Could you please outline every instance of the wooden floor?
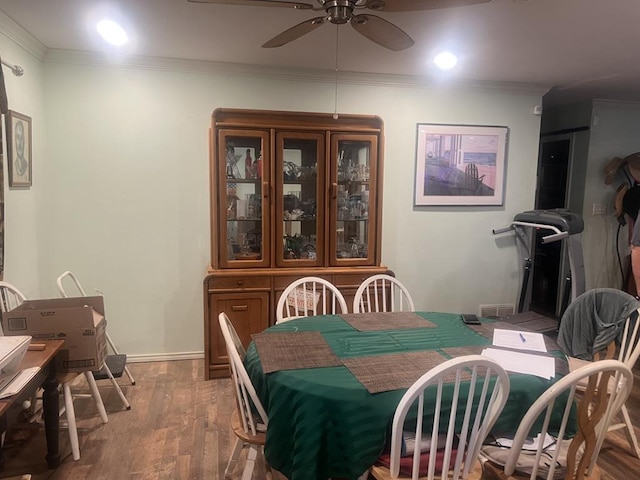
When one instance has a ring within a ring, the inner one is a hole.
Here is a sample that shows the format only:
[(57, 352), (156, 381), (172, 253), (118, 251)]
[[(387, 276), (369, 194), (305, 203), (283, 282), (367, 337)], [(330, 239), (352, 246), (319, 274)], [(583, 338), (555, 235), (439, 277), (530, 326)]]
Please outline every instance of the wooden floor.
[[(229, 419), (232, 405), (229, 380), (204, 381), (203, 360), (129, 364), (136, 381), (136, 386), (127, 385), (126, 378), (121, 378), (120, 383), (132, 406), (131, 411), (123, 410), (121, 402), (107, 381), (98, 382), (109, 417), (109, 422), (103, 426), (91, 398), (77, 398), (76, 405), (82, 459), (76, 462), (72, 460), (66, 429), (61, 431), (62, 466), (55, 470), (49, 470), (44, 460), (45, 448), (42, 428), (36, 425), (26, 425), (12, 430), (7, 436), (4, 449), (5, 469), (0, 478), (6, 478), (29, 472), (34, 480), (54, 479), (58, 480), (185, 479), (222, 479), (228, 456), (230, 438)], [(609, 434), (598, 462), (605, 473), (604, 480), (631, 480), (640, 477), (640, 459), (633, 457), (629, 452), (625, 437), (619, 432)], [(633, 393), (628, 405), (635, 424), (640, 426), (640, 374), (636, 372)], [(262, 478), (259, 466), (254, 474), (254, 479)], [(80, 390), (87, 391), (84, 384), (80, 383)]]

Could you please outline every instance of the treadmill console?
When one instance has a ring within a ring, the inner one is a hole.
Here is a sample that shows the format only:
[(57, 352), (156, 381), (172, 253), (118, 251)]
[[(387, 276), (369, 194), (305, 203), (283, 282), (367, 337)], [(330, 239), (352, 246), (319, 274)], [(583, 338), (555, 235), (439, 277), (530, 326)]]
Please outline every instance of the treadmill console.
[(570, 235), (581, 233), (584, 229), (584, 223), (583, 218), (579, 214), (573, 213), (565, 209), (552, 209), (550, 210), (532, 210), (519, 213), (514, 216), (514, 220), (523, 222), (554, 226), (561, 231), (566, 232)]

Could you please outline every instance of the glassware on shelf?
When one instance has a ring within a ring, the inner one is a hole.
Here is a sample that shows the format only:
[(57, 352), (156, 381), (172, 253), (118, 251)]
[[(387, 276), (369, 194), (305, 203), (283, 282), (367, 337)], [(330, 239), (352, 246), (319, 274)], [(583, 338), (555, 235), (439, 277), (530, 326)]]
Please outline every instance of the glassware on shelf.
[(245, 178), (248, 179), (255, 178), (255, 176), (253, 160), (250, 149), (246, 149), (245, 160)]

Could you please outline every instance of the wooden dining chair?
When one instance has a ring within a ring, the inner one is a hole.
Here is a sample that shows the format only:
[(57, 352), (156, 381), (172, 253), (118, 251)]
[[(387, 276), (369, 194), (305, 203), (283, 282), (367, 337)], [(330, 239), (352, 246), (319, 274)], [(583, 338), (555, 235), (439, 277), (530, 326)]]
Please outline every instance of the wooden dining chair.
[[(267, 413), (258, 397), (254, 387), (243, 364), (244, 357), (246, 353), (232, 323), (226, 313), (222, 312), (218, 317), (229, 359), (234, 396), (236, 405), (231, 418), (231, 426), (236, 438), (224, 475), (225, 479), (235, 478), (233, 474), (238, 462), (241, 451), (247, 447), (246, 461), (241, 480), (251, 480), (258, 455), (263, 455), (268, 419)], [(271, 470), (265, 459), (266, 477), (272, 478)]]
[[(625, 292), (615, 289), (602, 288), (591, 290), (580, 296), (570, 305), (561, 320), (558, 343), (562, 351), (568, 358), (570, 371), (576, 370), (591, 362), (606, 359), (617, 359), (633, 369), (640, 355), (640, 303), (632, 296)], [(620, 422), (612, 422), (609, 427), (609, 432), (624, 429), (631, 451), (640, 459), (640, 447), (627, 406), (623, 405), (619, 413), (622, 418)], [(611, 341), (607, 344), (590, 340), (587, 345), (589, 352), (593, 356), (593, 360), (585, 360), (586, 356), (577, 339), (585, 337), (585, 327), (590, 331), (597, 324), (606, 324)], [(577, 388), (583, 392), (586, 387), (586, 382), (582, 381)], [(582, 357), (577, 359), (575, 355)]]
[[(591, 363), (568, 374), (550, 387), (532, 404), (522, 419), (509, 447), (497, 445), (486, 445), (482, 447), (482, 480), (535, 479), (595, 480), (600, 478), (600, 472), (596, 464), (597, 458), (609, 424), (629, 396), (633, 381), (633, 374), (627, 365), (617, 360), (605, 360)], [(575, 436), (569, 419), (577, 400), (577, 430)], [(577, 396), (578, 386), (585, 379), (588, 385), (584, 394)], [(562, 417), (552, 419), (552, 411), (560, 406), (563, 412)], [(613, 390), (607, 388), (610, 383), (614, 384)], [(538, 437), (537, 445), (531, 441)]]
[(343, 313), (348, 313), (348, 308), (345, 299), (337, 287), (327, 280), (317, 277), (310, 276), (301, 278), (294, 281), (287, 286), (280, 297), (277, 304), (276, 311), (276, 324), (297, 318), (309, 316)]
[(408, 289), (396, 278), (386, 274), (378, 274), (370, 277), (363, 281), (356, 291), (353, 303), (353, 313), (370, 312), (386, 312), (407, 311), (411, 312), (415, 311), (414, 302)]
[[(501, 412), (508, 398), (510, 387), (509, 377), (503, 368), (491, 359), (478, 355), (468, 355), (449, 360), (431, 369), (415, 382), (402, 397), (396, 409), (393, 419), (389, 454), (383, 454), (370, 470), (371, 475), (378, 480), (397, 478), (425, 479), (448, 478), (455, 480), (466, 480), (478, 456), (481, 446)], [(435, 405), (435, 414), (423, 427), (424, 405)], [(448, 399), (443, 394), (444, 383), (454, 383), (453, 395)]]

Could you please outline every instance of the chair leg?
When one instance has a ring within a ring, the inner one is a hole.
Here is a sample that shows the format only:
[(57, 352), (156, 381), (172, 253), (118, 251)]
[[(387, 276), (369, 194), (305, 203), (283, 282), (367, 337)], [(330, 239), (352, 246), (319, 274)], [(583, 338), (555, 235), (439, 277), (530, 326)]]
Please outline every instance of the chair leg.
[(125, 366), (124, 370), (128, 377), (131, 383), (131, 385), (135, 385), (136, 384), (135, 380), (127, 366)]
[(251, 480), (257, 457), (259, 447), (255, 445), (249, 445), (247, 453), (247, 457), (241, 480)]
[(237, 437), (224, 473), (224, 478), (228, 479), (232, 478), (232, 474), (235, 469), (240, 453), (244, 447), (244, 443)]
[(64, 383), (63, 386), (64, 401), (65, 407), (65, 412), (68, 425), (69, 437), (73, 458), (77, 462), (80, 458), (79, 442), (73, 402), (73, 399), (69, 383)]
[(101, 396), (94, 377), (91, 371), (86, 371), (84, 373), (90, 388), (91, 392), (96, 404), (97, 409), (102, 420), (104, 424), (108, 423), (108, 418)]
[(640, 449), (637, 437), (635, 433), (634, 426), (631, 421), (626, 405), (623, 405), (621, 409), (625, 424), (625, 432), (631, 448), (636, 457), (640, 458)]
[(112, 373), (108, 367), (105, 362), (104, 368), (110, 380), (124, 405), (127, 410), (131, 410), (131, 406), (125, 396), (115, 378), (114, 378)]

